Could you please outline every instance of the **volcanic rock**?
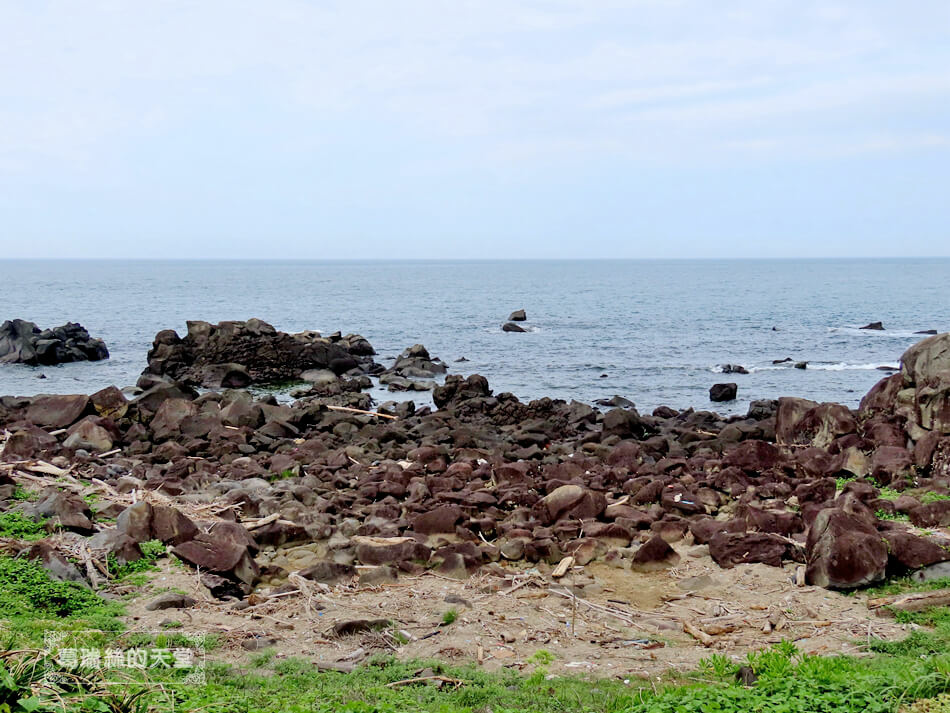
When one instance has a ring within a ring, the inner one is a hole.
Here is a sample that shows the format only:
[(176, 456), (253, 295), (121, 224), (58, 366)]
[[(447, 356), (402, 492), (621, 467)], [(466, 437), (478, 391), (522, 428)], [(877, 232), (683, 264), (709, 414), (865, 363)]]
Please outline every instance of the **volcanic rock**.
[(678, 564), (681, 558), (665, 539), (659, 536), (654, 536), (639, 548), (634, 555), (631, 562), (631, 567), (634, 571), (647, 572), (674, 566)]
[(708, 541), (710, 555), (719, 566), (726, 568), (731, 568), (738, 564), (759, 562), (773, 566), (781, 566), (782, 560), (788, 549), (788, 543), (783, 539), (773, 534), (763, 533), (717, 532)]
[[(245, 322), (229, 321), (214, 325), (200, 321), (188, 321), (188, 333), (182, 338), (172, 330), (163, 330), (157, 334), (148, 355), (149, 366), (144, 373), (169, 377), (193, 386), (217, 387), (244, 386), (248, 383), (270, 383), (299, 379), (303, 372), (313, 369), (329, 369), (338, 374), (359, 366), (365, 358), (362, 354), (372, 350), (364, 338), (355, 335), (337, 340), (322, 337), (312, 332), (293, 334), (281, 332), (262, 320), (252, 319)], [(354, 352), (347, 349), (352, 343)]]
[(526, 313), (524, 309), (518, 309), (510, 314), (509, 319), (508, 317), (509, 322), (513, 322), (526, 321)]
[(737, 393), (737, 383), (719, 383), (714, 385), (710, 388), (709, 395), (710, 401), (718, 402), (731, 401), (736, 399)]
[(18, 319), (5, 321), (0, 327), (0, 363), (21, 363), (29, 365), (49, 365), (81, 361), (97, 361), (109, 358), (109, 353), (102, 339), (91, 338), (87, 330), (78, 323), (70, 323), (50, 329), (42, 330), (34, 323)]
[(888, 547), (876, 530), (863, 519), (836, 508), (826, 508), (819, 512), (809, 531), (806, 546), (807, 558), (806, 581), (811, 584), (832, 589), (850, 589), (871, 584), (884, 579), (888, 558)]

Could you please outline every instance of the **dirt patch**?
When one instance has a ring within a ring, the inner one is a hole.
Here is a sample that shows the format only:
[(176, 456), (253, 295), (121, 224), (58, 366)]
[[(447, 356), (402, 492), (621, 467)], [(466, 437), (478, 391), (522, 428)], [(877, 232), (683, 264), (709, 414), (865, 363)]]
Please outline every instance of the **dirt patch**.
[[(590, 673), (617, 677), (656, 676), (671, 670), (685, 671), (695, 668), (700, 659), (716, 652), (741, 659), (748, 652), (789, 638), (808, 653), (860, 655), (868, 637), (902, 638), (910, 629), (868, 612), (865, 594), (845, 595), (815, 587), (795, 585), (795, 564), (779, 568), (755, 563), (724, 570), (715, 565), (702, 547), (681, 547), (682, 563), (674, 569), (641, 574), (599, 563), (575, 569), (555, 583), (548, 575), (549, 568), (508, 568), (496, 573), (483, 572), (463, 582), (428, 574), (377, 587), (358, 589), (353, 583), (265, 600), (266, 590), (251, 598), (252, 606), (244, 611), (210, 598), (194, 573), (167, 561), (148, 585), (128, 603), (130, 629), (156, 632), (170, 621), (181, 622), (180, 631), (216, 632), (223, 644), (211, 657), (232, 663), (246, 662), (249, 650), (271, 649), (277, 657), (305, 657), (322, 666), (345, 668), (380, 653), (405, 659), (430, 658), (453, 663), (478, 662), (489, 670), (502, 667), (531, 668), (540, 649), (555, 657), (548, 669), (553, 673)], [(147, 611), (144, 606), (161, 591), (180, 590), (199, 600), (197, 606), (183, 610)], [(339, 638), (330, 633), (335, 624), (355, 619), (391, 619), (391, 626)], [(443, 616), (451, 609), (458, 615), (453, 623), (443, 625)], [(702, 643), (688, 631), (698, 631)]]

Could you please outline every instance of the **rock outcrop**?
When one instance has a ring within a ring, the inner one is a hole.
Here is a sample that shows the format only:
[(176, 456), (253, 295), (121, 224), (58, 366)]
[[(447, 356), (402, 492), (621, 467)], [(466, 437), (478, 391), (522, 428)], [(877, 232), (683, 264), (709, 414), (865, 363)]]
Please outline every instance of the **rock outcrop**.
[(189, 321), (187, 334), (182, 339), (174, 330), (164, 330), (158, 333), (148, 354), (148, 366), (142, 374), (166, 377), (188, 385), (215, 388), (238, 388), (250, 385), (297, 380), (307, 371), (327, 369), (338, 375), (349, 372), (372, 371), (375, 366), (369, 357), (375, 353), (368, 341), (359, 335), (323, 337), (313, 332), (290, 334), (278, 331), (268, 323), (255, 319), (244, 322), (228, 321), (214, 325), (201, 321)]
[(101, 339), (91, 337), (87, 330), (80, 324), (70, 322), (64, 325), (48, 329), (40, 329), (35, 323), (17, 319), (4, 321), (0, 328), (0, 363), (20, 363), (28, 365), (51, 365), (81, 361), (97, 361), (106, 359), (110, 356), (107, 347)]

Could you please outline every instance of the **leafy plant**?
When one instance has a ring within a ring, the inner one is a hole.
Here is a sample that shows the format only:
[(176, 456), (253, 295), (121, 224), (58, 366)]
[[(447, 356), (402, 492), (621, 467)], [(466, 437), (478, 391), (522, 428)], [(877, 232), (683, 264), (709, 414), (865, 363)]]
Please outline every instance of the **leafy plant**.
[(140, 559), (124, 563), (120, 565), (114, 554), (110, 553), (107, 559), (109, 572), (117, 582), (133, 576), (131, 575), (142, 574), (155, 568), (155, 561), (167, 554), (167, 548), (160, 540), (152, 540), (138, 544), (143, 555)]
[(0, 582), (4, 583), (0, 591), (0, 616), (45, 616), (62, 617), (99, 610), (104, 606), (103, 600), (90, 590), (76, 582), (53, 581), (39, 563), (18, 558), (0, 557)]
[(44, 538), (49, 534), (46, 525), (47, 519), (33, 520), (16, 511), (0, 512), (0, 537), (5, 537), (23, 540), (36, 540)]

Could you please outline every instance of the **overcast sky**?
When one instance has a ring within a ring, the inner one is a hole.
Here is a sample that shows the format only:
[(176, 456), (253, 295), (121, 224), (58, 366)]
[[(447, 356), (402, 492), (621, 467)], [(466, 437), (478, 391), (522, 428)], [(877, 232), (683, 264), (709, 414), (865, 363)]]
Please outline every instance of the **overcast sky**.
[(420, 258), (707, 257), (950, 255), (950, 3), (946, 0), (742, 0), (345, 0), (334, 2), (291, 0), (0, 1), (0, 257)]

